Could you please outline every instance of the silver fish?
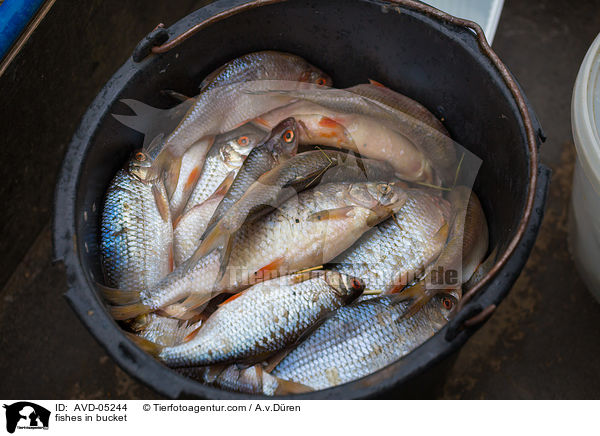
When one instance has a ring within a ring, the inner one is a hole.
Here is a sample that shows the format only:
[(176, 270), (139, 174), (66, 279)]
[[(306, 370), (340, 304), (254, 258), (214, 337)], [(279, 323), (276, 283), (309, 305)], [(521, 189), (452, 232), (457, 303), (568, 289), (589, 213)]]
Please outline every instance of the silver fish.
[[(237, 129), (219, 136), (207, 156), (206, 161), (199, 174), (190, 174), (190, 186), (195, 185), (184, 209), (183, 215), (178, 218), (174, 219), (174, 252), (175, 266), (179, 265), (193, 254), (212, 216), (233, 182), (247, 156), (254, 148), (268, 133), (249, 123), (247, 123)], [(194, 149), (190, 149), (184, 156), (184, 162), (188, 153)]]
[(253, 284), (278, 275), (283, 275), (313, 267), (328, 262), (348, 248), (366, 231), (400, 209), (407, 198), (402, 186), (391, 183), (364, 182), (351, 184), (324, 184), (288, 200), (277, 210), (258, 221), (245, 225), (237, 234), (228, 269), (222, 280), (216, 283), (220, 265), (217, 251), (199, 259), (191, 258), (155, 286), (141, 291), (104, 290), (104, 295), (109, 300), (124, 305), (111, 307), (111, 312), (116, 319), (129, 319), (167, 306), (187, 298), (177, 309), (168, 313), (175, 317), (202, 305), (221, 292), (238, 292)]
[(226, 179), (234, 179), (247, 156), (269, 133), (249, 122), (240, 127), (217, 137), (214, 144), (208, 154), (204, 165), (200, 170), (199, 178), (185, 207), (184, 213), (203, 202), (213, 195)]
[(400, 301), (397, 295), (389, 295), (355, 303), (339, 309), (284, 358), (279, 363), (272, 372), (274, 376), (304, 385), (314, 389), (324, 389), (359, 379), (389, 365), (407, 354), (427, 340), (443, 327), (450, 317), (451, 310), (458, 301), (452, 296), (437, 296), (412, 317), (404, 317), (409, 304), (405, 301)]
[(446, 181), (451, 181), (456, 169), (456, 144), (452, 139), (418, 119), (398, 109), (397, 102), (384, 96), (374, 99), (343, 90), (335, 89), (310, 89), (293, 91), (281, 90), (274, 90), (272, 94), (286, 95), (300, 100), (260, 116), (260, 121), (267, 127), (277, 123), (280, 119), (292, 116), (305, 128), (300, 138), (300, 144), (314, 143), (351, 149), (367, 157), (388, 161), (395, 167), (401, 177), (407, 180), (430, 183), (435, 180), (434, 175), (439, 176)]
[(258, 80), (285, 80), (312, 83), (323, 86), (332, 86), (331, 78), (320, 70), (296, 55), (275, 51), (260, 51), (241, 56), (223, 65), (207, 76), (201, 84), (201, 92), (235, 83)]
[[(228, 209), (222, 207), (224, 200), (219, 207), (219, 212), (215, 213), (198, 249), (198, 255), (203, 255), (218, 247), (225, 247), (225, 252), (229, 250), (235, 234), (244, 222), (252, 221), (280, 204), (300, 191), (316, 185), (320, 182), (325, 183), (370, 181), (388, 181), (394, 178), (393, 168), (388, 163), (366, 159), (359, 159), (349, 154), (328, 150), (314, 150), (294, 156), (260, 176), (256, 182), (243, 190), (243, 195), (230, 197)], [(227, 266), (227, 254), (222, 256), (221, 270)], [(240, 197), (234, 203), (235, 197)]]
[(101, 217), (100, 232), (100, 252), (107, 285), (127, 290), (151, 287), (155, 285), (172, 270), (172, 245), (173, 233), (170, 214), (165, 189), (161, 179), (157, 179), (145, 181), (147, 171), (151, 164), (150, 156), (139, 150), (131, 158), (125, 168), (118, 171), (108, 188)]
[(358, 280), (332, 271), (311, 272), (282, 277), (260, 283), (229, 299), (214, 313), (210, 316), (198, 333), (188, 342), (172, 347), (162, 348), (158, 357), (168, 365), (174, 367), (208, 365), (219, 363), (237, 361), (261, 361), (266, 357), (294, 343), (302, 333), (325, 315), (350, 302), (360, 295), (365, 286)]
[(424, 278), (411, 287), (403, 291), (402, 295), (407, 299), (412, 299), (410, 314), (417, 312), (433, 295), (440, 293), (456, 293), (462, 297), (462, 284), (468, 281), (482, 261), (488, 248), (488, 231), (486, 219), (476, 194), (464, 186), (459, 186), (449, 193), (449, 199), (451, 203), (453, 220), (446, 245), (435, 262), (428, 266), (424, 274)]
[(364, 279), (368, 290), (379, 290), (385, 293), (399, 290), (416, 279), (423, 272), (424, 268), (437, 258), (446, 243), (449, 230), (450, 206), (446, 200), (423, 190), (412, 189), (407, 190), (408, 198), (405, 204), (395, 215), (368, 232), (348, 250), (332, 261), (331, 265), (335, 270)]

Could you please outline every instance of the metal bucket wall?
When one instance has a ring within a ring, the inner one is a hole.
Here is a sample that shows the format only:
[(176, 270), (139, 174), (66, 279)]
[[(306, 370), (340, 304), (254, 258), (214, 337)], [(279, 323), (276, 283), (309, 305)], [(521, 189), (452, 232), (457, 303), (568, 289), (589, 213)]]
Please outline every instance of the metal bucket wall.
[(244, 398), (248, 396), (219, 390), (180, 376), (141, 351), (123, 336), (94, 289), (94, 280), (101, 280), (97, 241), (98, 222), (104, 193), (111, 179), (133, 149), (141, 145), (142, 136), (120, 124), (109, 114), (129, 112), (118, 100), (131, 97), (165, 109), (173, 103), (159, 91), (171, 89), (194, 96), (203, 77), (228, 60), (248, 52), (271, 49), (296, 53), (332, 75), (336, 87), (346, 87), (374, 79), (421, 102), (442, 120), (454, 139), (484, 160), (474, 188), (487, 214), (492, 247), (498, 246), (499, 260), (493, 270), (479, 283), (477, 296), (440, 332), (404, 359), (358, 381), (298, 398), (357, 398), (381, 395), (408, 382), (459, 348), (488, 315), (491, 307), (502, 300), (521, 271), (533, 245), (542, 218), (549, 175), (548, 169), (537, 164), (537, 146), (542, 132), (519, 89), (502, 64), (489, 49), (478, 26), (449, 16), (414, 1), (328, 0), (244, 1), (220, 0), (195, 12), (167, 29), (171, 40), (195, 25), (202, 23), (188, 38), (164, 53), (145, 56), (139, 51), (140, 62), (128, 60), (92, 103), (71, 143), (57, 187), (54, 237), (56, 257), (66, 263), (70, 288), (66, 296), (78, 315), (110, 355), (130, 374), (168, 397)]

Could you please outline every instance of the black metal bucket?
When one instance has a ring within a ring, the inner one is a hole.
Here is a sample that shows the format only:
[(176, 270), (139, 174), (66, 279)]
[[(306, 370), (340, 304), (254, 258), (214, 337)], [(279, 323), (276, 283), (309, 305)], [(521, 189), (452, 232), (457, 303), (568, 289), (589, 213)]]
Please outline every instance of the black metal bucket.
[(241, 54), (271, 48), (298, 54), (332, 75), (336, 86), (344, 87), (375, 79), (423, 103), (440, 118), (457, 141), (484, 160), (474, 188), (481, 200), (489, 221), (491, 247), (498, 246), (499, 261), (477, 285), (475, 296), (441, 332), (403, 359), (363, 379), (323, 391), (300, 395), (293, 398), (360, 398), (380, 396), (407, 384), (461, 347), (507, 294), (523, 267), (533, 245), (542, 219), (550, 171), (538, 163), (537, 148), (543, 136), (537, 121), (514, 79), (489, 47), (478, 25), (449, 16), (416, 1), (334, 0), (257, 0), (253, 1), (219, 0), (197, 11), (167, 29), (158, 28), (138, 46), (133, 57), (120, 68), (90, 106), (70, 144), (57, 187), (54, 226), (55, 259), (65, 262), (69, 286), (66, 298), (88, 329), (122, 368), (141, 381), (167, 397), (246, 398), (250, 396), (227, 392), (183, 378), (137, 348), (124, 336), (96, 292), (93, 280), (101, 278), (97, 242), (98, 218), (104, 193), (111, 179), (133, 148), (140, 145), (143, 137), (115, 121), (110, 113), (127, 113), (119, 98), (134, 98), (162, 108), (173, 104), (159, 91), (170, 88), (189, 95), (196, 95), (201, 79), (219, 65)]

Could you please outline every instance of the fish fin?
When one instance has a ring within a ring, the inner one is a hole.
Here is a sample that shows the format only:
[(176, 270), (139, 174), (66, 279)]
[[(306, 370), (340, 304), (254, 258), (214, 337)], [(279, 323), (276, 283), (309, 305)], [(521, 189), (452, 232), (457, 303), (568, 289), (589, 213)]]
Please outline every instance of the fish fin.
[(236, 175), (235, 171), (230, 171), (221, 183), (212, 194), (208, 197), (206, 201), (216, 198), (220, 196), (224, 196), (228, 191), (232, 184), (235, 179), (235, 175)]
[(434, 236), (434, 240), (436, 241), (440, 241), (443, 243), (447, 241), (449, 233), (450, 227), (448, 223), (449, 222), (445, 222), (436, 233)]
[(291, 351), (293, 347), (288, 347), (276, 353), (269, 357), (265, 363), (264, 370), (268, 373), (274, 370), (277, 366)]
[(119, 306), (111, 306), (110, 310), (112, 317), (116, 320), (125, 320), (134, 318), (140, 315), (146, 314), (152, 311), (150, 308), (144, 304), (140, 302), (136, 303)]
[(354, 206), (347, 206), (344, 207), (333, 209), (319, 211), (312, 214), (308, 216), (307, 221), (321, 221), (343, 219), (349, 216), (350, 212), (354, 210)]
[(274, 272), (279, 271), (280, 267), (284, 264), (285, 259), (281, 256), (258, 270), (254, 274), (254, 278), (257, 282), (260, 281), (268, 280), (277, 276), (272, 275)]
[(127, 337), (137, 346), (141, 349), (154, 357), (158, 357), (164, 347), (160, 345), (138, 336), (129, 332), (124, 332)]
[(140, 292), (131, 290), (125, 290), (109, 287), (96, 282), (96, 286), (99, 290), (103, 297), (112, 304), (123, 305), (134, 303), (140, 301)]
[(267, 121), (260, 117), (257, 117), (250, 121), (250, 122), (257, 125), (270, 130), (272, 127)]
[(216, 281), (218, 284), (224, 276), (228, 266), (233, 246), (233, 238), (230, 234), (223, 243), (220, 254), (220, 265), (218, 275)]
[(314, 389), (299, 383), (282, 379), (268, 374), (270, 377), (274, 377), (277, 381), (277, 387), (275, 391), (275, 395), (282, 395), (297, 394), (306, 393), (314, 391)]
[(137, 317), (129, 321), (128, 322), (127, 324), (130, 329), (136, 332), (140, 332), (146, 329), (150, 323), (150, 318), (149, 320), (148, 314), (144, 314)]
[(169, 199), (172, 197), (177, 187), (180, 175), (181, 168), (183, 156), (173, 157), (170, 164), (168, 165), (168, 169), (166, 172), (165, 181), (165, 186)]
[(387, 89), (389, 88), (387, 87), (381, 83), (371, 79), (369, 79), (369, 84), (379, 87)]
[(211, 366), (206, 368), (206, 371), (204, 375), (204, 381), (207, 383), (214, 383), (215, 381), (219, 376), (225, 369), (228, 366), (225, 364), (220, 364), (215, 365), (211, 365)]
[(194, 338), (196, 337), (202, 326), (199, 326), (183, 338), (182, 342), (185, 343), (190, 341)]
[(152, 187), (152, 191), (155, 201), (155, 203), (160, 215), (164, 222), (170, 222), (170, 213), (169, 204), (166, 198), (162, 194), (160, 190), (157, 185), (153, 184)]
[(173, 244), (171, 243), (169, 247), (168, 259), (169, 265), (169, 272), (171, 272), (173, 271), (175, 267), (174, 250)]
[(205, 234), (196, 250), (188, 260), (188, 265), (195, 265), (196, 263), (216, 249), (224, 246), (230, 238), (229, 233), (221, 230), (218, 221), (210, 231), (211, 232)]
[(423, 306), (429, 302), (433, 295), (433, 294), (426, 289), (425, 284), (425, 280), (421, 280), (411, 287), (405, 289), (398, 294), (397, 295), (397, 301), (402, 301), (411, 300), (411, 303), (400, 319), (409, 318), (418, 312)]
[[(290, 276), (290, 281), (294, 284), (298, 284), (316, 277), (323, 275), (324, 271), (315, 271), (312, 267), (311, 269), (302, 271), (296, 273), (292, 276)], [(322, 264), (321, 266), (314, 268), (322, 268)]]
[(187, 96), (183, 94), (173, 90), (167, 90), (169, 89), (165, 90), (162, 90), (161, 93), (166, 96), (170, 97), (179, 102), (184, 102), (188, 100), (193, 98)]
[[(181, 209), (183, 209), (187, 203), (202, 173), (202, 169), (204, 168), (205, 158), (203, 158), (200, 165), (195, 166), (190, 172), (181, 189), (181, 205), (176, 211), (178, 216), (181, 213)], [(206, 150), (208, 151), (213, 146), (215, 138), (214, 136), (210, 136), (196, 143), (200, 145), (206, 144)], [(169, 170), (168, 176), (173, 178), (172, 180), (166, 183), (171, 183), (173, 189), (177, 189), (181, 170), (179, 167), (177, 179), (175, 179), (174, 171)], [(181, 166), (183, 158), (182, 156), (178, 166)]]
[[(162, 309), (167, 315), (175, 318), (182, 319), (186, 319), (192, 310), (193, 311), (209, 301), (212, 296), (205, 294), (193, 293), (186, 298), (183, 302), (177, 304), (173, 304)], [(192, 316), (196, 316), (195, 312)]]
[(227, 304), (241, 296), (243, 293), (244, 292), (241, 292), (234, 294), (228, 298), (224, 301), (217, 305), (219, 306), (217, 307), (221, 307)]
[(200, 175), (200, 168), (197, 166), (193, 168), (193, 169), (188, 176), (188, 177), (185, 182), (183, 189), (184, 193), (184, 197), (189, 197), (189, 194), (194, 188), (195, 187)]

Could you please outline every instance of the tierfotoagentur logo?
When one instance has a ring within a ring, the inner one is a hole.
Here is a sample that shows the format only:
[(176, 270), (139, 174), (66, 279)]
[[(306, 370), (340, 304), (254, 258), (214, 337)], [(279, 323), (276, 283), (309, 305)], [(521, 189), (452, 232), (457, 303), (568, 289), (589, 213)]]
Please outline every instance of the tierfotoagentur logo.
[(6, 417), (6, 430), (10, 433), (14, 433), (16, 429), (48, 429), (49, 421), (51, 412), (45, 408), (34, 403), (22, 401), (24, 402), (17, 402), (10, 405), (4, 405)]

